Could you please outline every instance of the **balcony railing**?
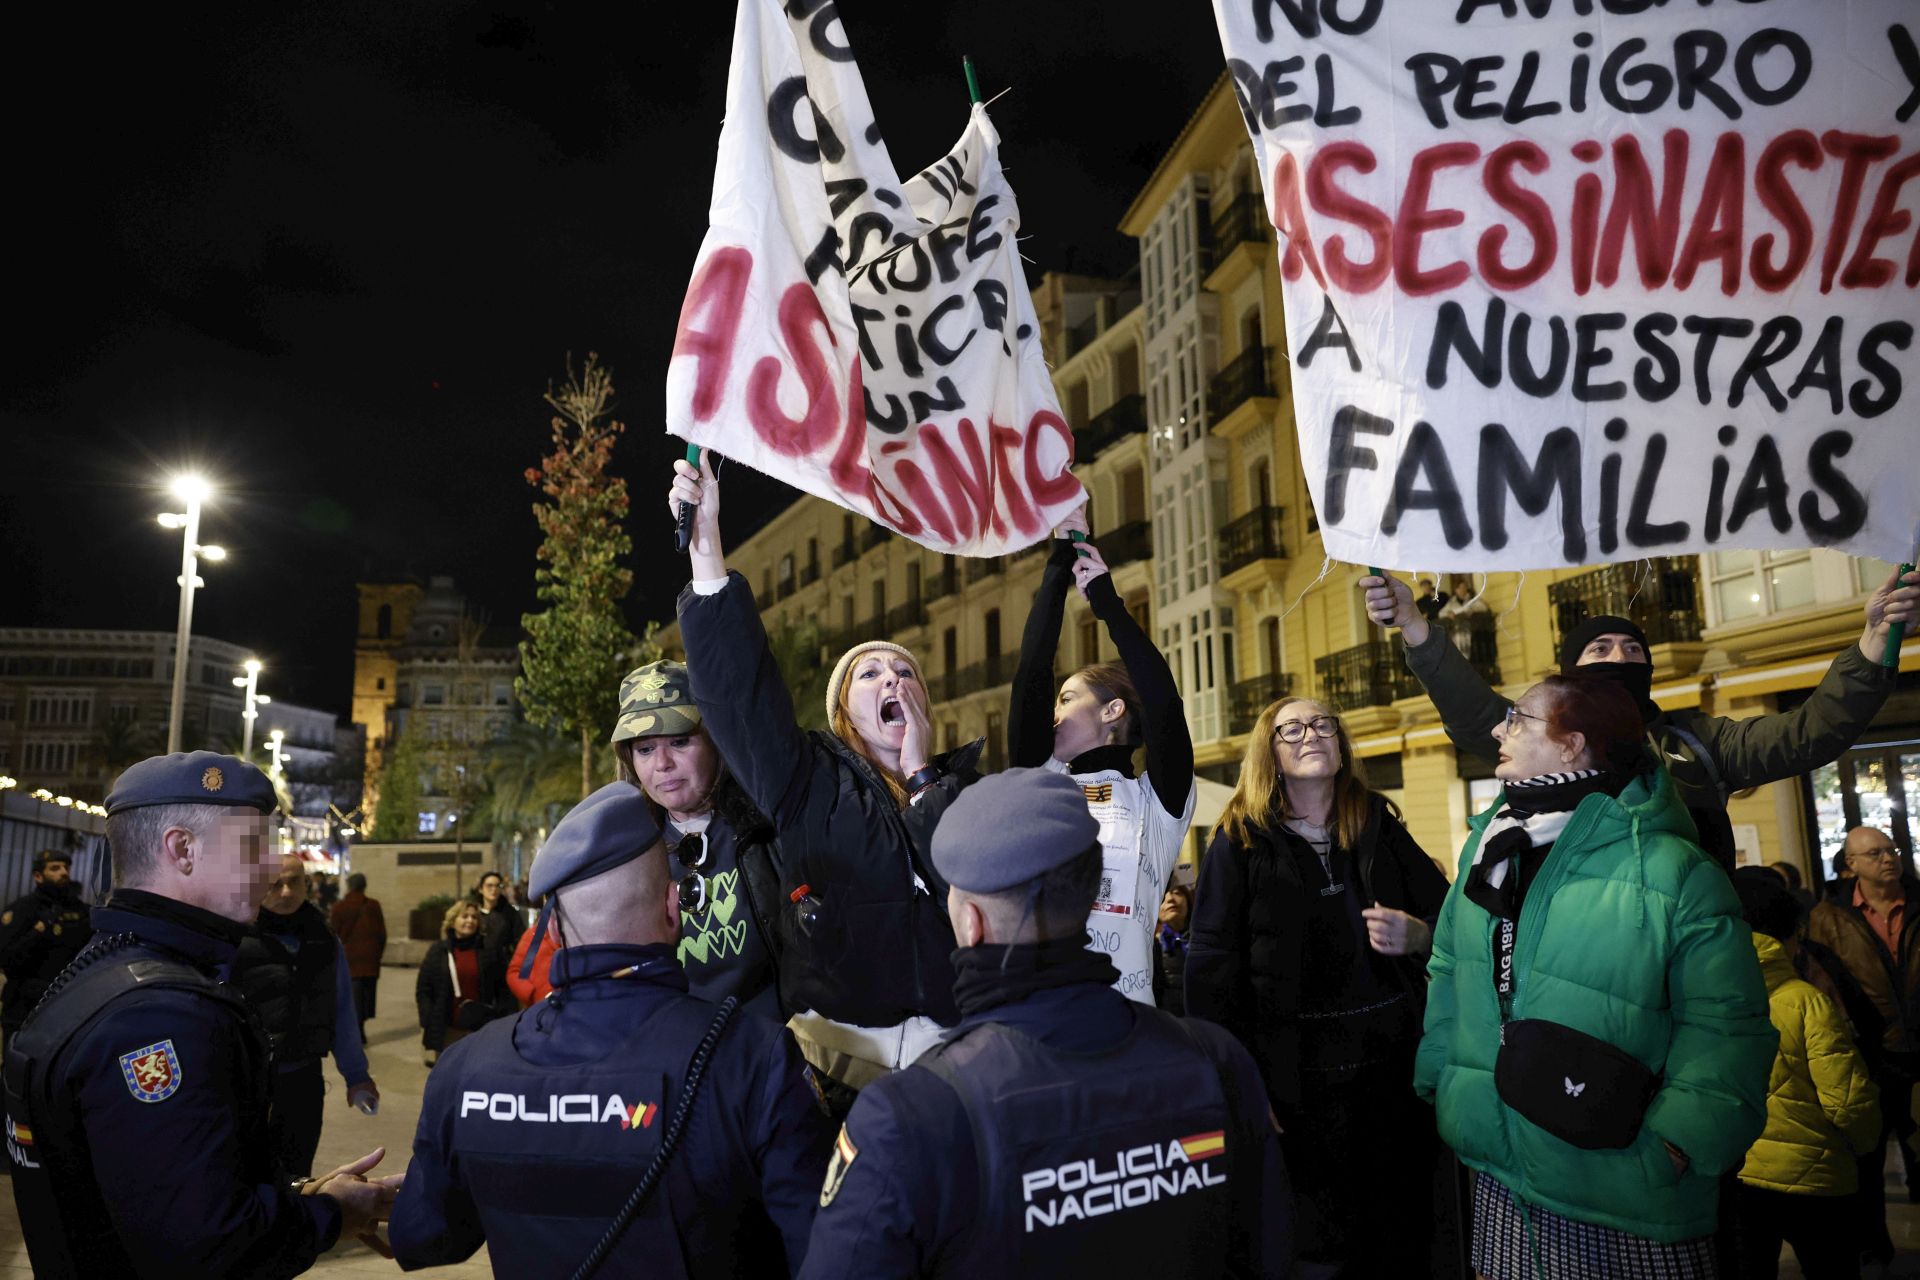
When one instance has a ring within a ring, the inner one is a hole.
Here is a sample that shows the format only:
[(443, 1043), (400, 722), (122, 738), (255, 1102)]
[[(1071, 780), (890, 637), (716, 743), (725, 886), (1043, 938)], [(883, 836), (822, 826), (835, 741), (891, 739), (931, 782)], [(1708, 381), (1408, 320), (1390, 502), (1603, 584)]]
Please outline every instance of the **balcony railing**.
[(1557, 641), (1587, 619), (1601, 614), (1628, 617), (1642, 628), (1651, 644), (1698, 642), (1703, 624), (1696, 560), (1692, 557), (1668, 556), (1637, 562), (1605, 566), (1549, 585), (1548, 592)]
[(960, 585), (960, 575), (953, 563), (947, 560), (938, 572), (928, 577), (924, 591), (924, 600), (929, 603), (935, 600), (957, 593)]
[(831, 555), (831, 566), (836, 569), (855, 560), (859, 554), (855, 544), (849, 540), (834, 548)]
[(1260, 197), (1256, 193), (1248, 192), (1234, 197), (1218, 210), (1212, 224), (1216, 260), (1226, 256), (1241, 243), (1264, 243), (1268, 237), (1269, 225), (1266, 212)]
[(1397, 699), (1421, 692), (1417, 680), (1405, 666), (1400, 646), (1381, 638), (1315, 659), (1315, 672), (1324, 700), (1338, 712), (1369, 706), (1387, 706)]
[(784, 600), (790, 597), (796, 589), (795, 579), (789, 576), (778, 580), (776, 584), (776, 600)]
[(1102, 556), (1110, 568), (1117, 568), (1124, 564), (1151, 558), (1153, 549), (1151, 523), (1143, 520), (1130, 522), (1100, 533), (1095, 540)]
[(1209, 382), (1208, 397), (1209, 414), (1213, 422), (1218, 423), (1245, 401), (1256, 396), (1272, 396), (1274, 392), (1269, 370), (1271, 347), (1255, 346), (1247, 349), (1221, 369)]
[(966, 560), (965, 580), (969, 585), (988, 577), (1004, 573), (1004, 562), (999, 558), (972, 557)]
[(1146, 433), (1145, 400), (1143, 395), (1136, 393), (1121, 398), (1089, 420), (1076, 441), (1076, 460), (1090, 461), (1106, 448), (1128, 436)]
[(1284, 509), (1270, 504), (1255, 508), (1229, 522), (1220, 532), (1219, 542), (1221, 563), (1220, 571), (1224, 576), (1263, 559), (1285, 559), (1281, 537)]
[(1445, 629), (1454, 645), (1488, 684), (1500, 684), (1497, 638), (1497, 619), (1489, 612), (1468, 614), (1436, 621), (1435, 625)]
[(892, 532), (883, 526), (875, 524), (869, 524), (858, 536), (858, 549), (863, 553), (878, 546), (892, 536)]
[(917, 600), (911, 600), (887, 611), (883, 620), (883, 635), (893, 635), (924, 623), (928, 620), (924, 602)]
[(1248, 732), (1260, 714), (1269, 704), (1292, 693), (1293, 675), (1287, 672), (1273, 672), (1236, 682), (1229, 687), (1229, 734), (1236, 734)]
[(800, 585), (803, 587), (810, 586), (821, 578), (821, 569), (818, 561), (812, 561), (803, 567), (800, 576)]

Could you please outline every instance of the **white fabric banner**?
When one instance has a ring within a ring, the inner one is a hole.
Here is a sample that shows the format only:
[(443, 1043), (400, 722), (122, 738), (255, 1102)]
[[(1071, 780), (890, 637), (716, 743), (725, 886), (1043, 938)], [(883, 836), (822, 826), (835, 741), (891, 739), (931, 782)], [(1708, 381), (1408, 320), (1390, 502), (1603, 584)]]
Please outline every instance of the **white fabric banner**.
[[(1084, 490), (1070, 472), (1073, 442), (1048, 374), (1017, 248), (1018, 209), (998, 163), (998, 137), (983, 107), (977, 106), (950, 154), (903, 183), (891, 163), (833, 5), (815, 0), (739, 0), (726, 119), (721, 134), (708, 229), (684, 304), (667, 381), (668, 431), (849, 508), (928, 547), (968, 555), (997, 555), (1035, 543), (1082, 500)], [(957, 64), (947, 91), (958, 105), (966, 89)]]
[(1349, 563), (1467, 571), (1561, 566), (1662, 554), (1820, 546), (1904, 560), (1920, 506), (1920, 428), (1902, 393), (1914, 374), (1920, 156), (1920, 5), (1899, 0), (1213, 0), (1235, 93), (1252, 136), (1281, 259), (1292, 389), (1302, 457), (1329, 555)]

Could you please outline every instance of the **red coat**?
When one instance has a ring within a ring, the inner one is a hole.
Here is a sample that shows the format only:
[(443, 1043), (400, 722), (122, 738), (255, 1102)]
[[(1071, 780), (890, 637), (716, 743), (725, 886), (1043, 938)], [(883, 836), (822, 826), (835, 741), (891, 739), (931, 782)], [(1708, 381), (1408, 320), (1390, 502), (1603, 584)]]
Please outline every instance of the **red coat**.
[(550, 962), (557, 948), (546, 930), (539, 931), (540, 941), (531, 972), (525, 980), (520, 977), (530, 943), (537, 931), (530, 928), (522, 932), (507, 973), (508, 986), (524, 1008), (545, 999), (554, 990), (549, 980)]
[(340, 941), (348, 963), (350, 976), (356, 978), (374, 978), (379, 976), (381, 961), (387, 941), (387, 931), (380, 902), (360, 892), (351, 892), (334, 904), (330, 913), (330, 926)]

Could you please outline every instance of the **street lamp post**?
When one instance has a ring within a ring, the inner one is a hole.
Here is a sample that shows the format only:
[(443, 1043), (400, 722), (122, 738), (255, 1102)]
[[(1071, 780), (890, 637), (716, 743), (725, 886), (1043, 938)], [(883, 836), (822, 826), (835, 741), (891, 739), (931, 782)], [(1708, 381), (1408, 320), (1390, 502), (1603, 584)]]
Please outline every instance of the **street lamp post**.
[(248, 658), (243, 665), (246, 675), (232, 677), (232, 684), (245, 690), (245, 706), (243, 712), (243, 743), (242, 758), (251, 763), (251, 754), (254, 726), (258, 716), (257, 705), (271, 704), (271, 697), (257, 692), (257, 684), (262, 665), (257, 659)]
[(197, 543), (201, 504), (212, 492), (206, 481), (197, 475), (183, 474), (174, 479), (170, 488), (173, 495), (183, 501), (188, 509), (183, 513), (161, 513), (158, 521), (165, 529), (183, 529), (179, 606), (176, 633), (176, 649), (171, 693), (167, 752), (171, 754), (181, 750), (186, 679), (188, 666), (193, 598), (196, 587), (203, 585), (197, 574), (198, 559), (203, 555), (212, 563), (225, 558), (225, 550), (216, 546), (202, 546)]
[(276, 777), (281, 775), (285, 757), (282, 750), (284, 738), (284, 730), (275, 729), (269, 732), (269, 748), (271, 755), (271, 766), (269, 772)]

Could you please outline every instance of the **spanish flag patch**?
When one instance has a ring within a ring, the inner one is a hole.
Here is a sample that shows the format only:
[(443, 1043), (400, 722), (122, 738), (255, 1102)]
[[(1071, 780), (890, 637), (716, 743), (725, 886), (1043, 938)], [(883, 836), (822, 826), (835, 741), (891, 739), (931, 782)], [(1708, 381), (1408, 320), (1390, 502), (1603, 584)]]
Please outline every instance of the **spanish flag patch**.
[(1225, 1139), (1223, 1129), (1179, 1138), (1179, 1143), (1189, 1160), (1199, 1160), (1223, 1153), (1225, 1146)]

